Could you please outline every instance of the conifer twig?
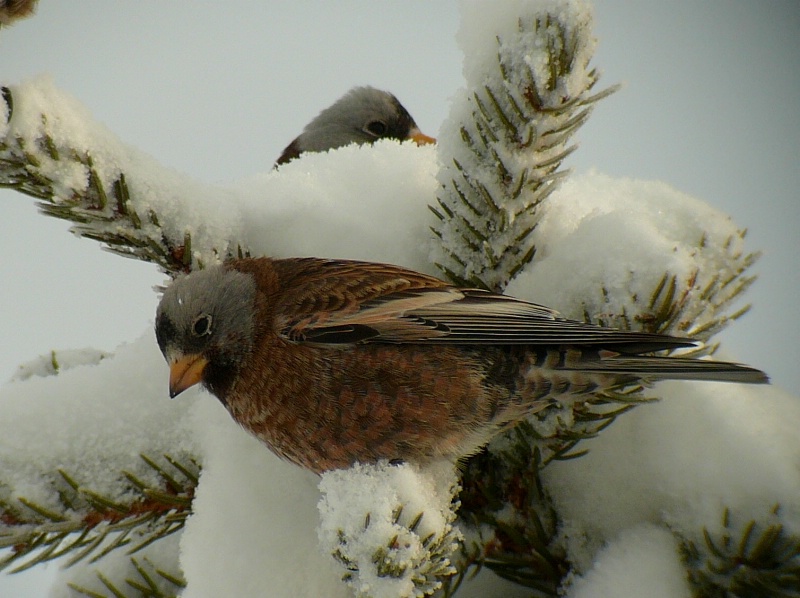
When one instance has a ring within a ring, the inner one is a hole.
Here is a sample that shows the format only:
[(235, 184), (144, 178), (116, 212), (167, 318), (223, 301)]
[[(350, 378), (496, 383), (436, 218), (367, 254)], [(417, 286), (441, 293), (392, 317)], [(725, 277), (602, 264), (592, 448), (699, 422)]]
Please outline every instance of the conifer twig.
[[(6, 121), (7, 134), (0, 138), (0, 188), (9, 188), (38, 199), (40, 210), (46, 215), (72, 222), (71, 232), (101, 242), (108, 250), (121, 255), (158, 264), (167, 273), (174, 274), (191, 270), (220, 259), (248, 254), (246, 248), (222, 239), (219, 246), (198, 246), (192, 230), (164, 226), (163, 219), (146, 201), (147, 181), (140, 186), (137, 180), (131, 180), (121, 164), (99, 166), (94, 157), (95, 148), (71, 146), (55, 135), (51, 119), (47, 114), (39, 114), (39, 126), (32, 131), (21, 125), (19, 132), (14, 126), (16, 113), (24, 107), (26, 88), (21, 87), (2, 87), (2, 98)], [(122, 155), (126, 151), (120, 143), (116, 150)], [(192, 193), (188, 188), (183, 194)]]
[(681, 553), (688, 570), (688, 578), (698, 596), (769, 596), (777, 598), (796, 598), (800, 593), (800, 539), (790, 534), (776, 518), (780, 507), (776, 505), (764, 521), (751, 520), (743, 523), (726, 508), (722, 514), (721, 529), (713, 532), (706, 528), (702, 530), (702, 541), (681, 538)]
[(14, 501), (0, 501), (0, 548), (12, 548), (0, 562), (0, 571), (8, 569), (12, 572), (19, 572), (46, 561), (66, 557), (66, 567), (86, 559), (96, 562), (113, 550), (126, 546), (129, 553), (135, 553), (151, 543), (179, 531), (190, 513), (195, 490), (198, 480), (199, 466), (195, 461), (164, 456), (171, 470), (146, 455), (141, 455), (142, 460), (161, 480), (161, 486), (150, 485), (129, 472), (120, 472), (129, 482), (131, 499), (122, 503), (81, 485), (73, 476), (62, 470), (57, 471), (62, 481), (58, 492), (60, 505), (57, 511), (22, 497)]
[(614, 87), (592, 94), (600, 75), (588, 65), (591, 55), (590, 19), (579, 11), (570, 18), (544, 11), (519, 20), (517, 34), (497, 40), (496, 70), (485, 74), (486, 82), (468, 91), (461, 101), (464, 117), (460, 126), (460, 141), (441, 141), (440, 154), (453, 157), (438, 174), (442, 189), (435, 205), (430, 208), (437, 220), (432, 230), (441, 243), (438, 265), (445, 275), (458, 284), (500, 291), (533, 259), (536, 252), (533, 233), (538, 223), (538, 209), (568, 173), (560, 169), (562, 162), (575, 148), (568, 141), (588, 117), (594, 104), (614, 91)]

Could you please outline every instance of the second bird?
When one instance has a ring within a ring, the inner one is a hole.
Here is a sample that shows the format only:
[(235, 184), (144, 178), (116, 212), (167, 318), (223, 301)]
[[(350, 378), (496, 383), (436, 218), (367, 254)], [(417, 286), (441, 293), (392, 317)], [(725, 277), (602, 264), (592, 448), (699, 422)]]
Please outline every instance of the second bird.
[(276, 166), (289, 162), (306, 152), (321, 152), (355, 143), (360, 144), (369, 144), (381, 139), (412, 140), (420, 144), (434, 143), (435, 139), (423, 134), (409, 113), (393, 94), (366, 86), (353, 88), (332, 105), (324, 110), (306, 126), (302, 133), (287, 146), (276, 162)]

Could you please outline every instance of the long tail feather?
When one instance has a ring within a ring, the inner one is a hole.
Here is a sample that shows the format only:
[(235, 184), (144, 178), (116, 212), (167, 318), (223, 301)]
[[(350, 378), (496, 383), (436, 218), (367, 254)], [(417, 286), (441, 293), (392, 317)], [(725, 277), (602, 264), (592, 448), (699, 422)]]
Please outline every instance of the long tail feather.
[(769, 377), (762, 371), (745, 365), (727, 362), (675, 357), (645, 356), (616, 356), (581, 362), (581, 370), (608, 374), (631, 375), (652, 380), (698, 380), (760, 384), (769, 383)]

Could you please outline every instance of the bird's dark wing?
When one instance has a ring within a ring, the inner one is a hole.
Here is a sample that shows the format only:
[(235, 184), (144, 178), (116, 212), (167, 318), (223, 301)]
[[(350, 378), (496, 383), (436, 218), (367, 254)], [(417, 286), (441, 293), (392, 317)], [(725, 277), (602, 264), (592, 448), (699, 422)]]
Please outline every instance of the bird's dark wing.
[(662, 335), (610, 329), (566, 319), (547, 307), (477, 289), (459, 289), (434, 278), (393, 266), (356, 262), (312, 260), (277, 260), (276, 263), (293, 261), (283, 286), (290, 289), (276, 306), (276, 321), (283, 336), (293, 341), (332, 344), (355, 343), (413, 343), (417, 344), (590, 346), (605, 347), (618, 352), (635, 353), (694, 345), (690, 340)]

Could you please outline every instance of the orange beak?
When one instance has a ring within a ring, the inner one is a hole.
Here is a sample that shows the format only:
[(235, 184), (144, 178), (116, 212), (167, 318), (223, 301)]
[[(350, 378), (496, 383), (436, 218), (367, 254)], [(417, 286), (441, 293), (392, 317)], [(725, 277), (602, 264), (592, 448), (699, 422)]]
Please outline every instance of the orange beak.
[(409, 133), (407, 139), (412, 140), (418, 145), (436, 144), (436, 139), (428, 136), (424, 134), (417, 128), (413, 128)]
[(207, 359), (198, 354), (189, 354), (191, 355), (181, 356), (170, 362), (170, 371), (169, 386), (170, 398), (174, 398), (179, 394), (202, 380), (204, 370), (208, 363)]

